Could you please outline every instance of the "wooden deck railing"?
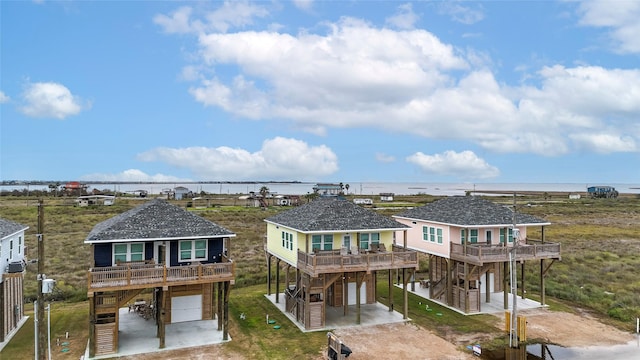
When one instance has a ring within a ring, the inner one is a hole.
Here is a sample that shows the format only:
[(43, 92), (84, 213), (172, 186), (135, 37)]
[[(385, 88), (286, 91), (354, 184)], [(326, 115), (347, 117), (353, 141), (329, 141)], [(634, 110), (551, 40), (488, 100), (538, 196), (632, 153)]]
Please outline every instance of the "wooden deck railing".
[[(500, 262), (509, 260), (509, 253), (513, 253), (513, 246), (477, 244), (467, 244), (466, 253), (463, 244), (459, 244), (451, 243), (451, 258), (458, 260), (465, 261), (481, 264), (487, 262)], [(527, 240), (519, 242), (515, 255), (515, 260), (521, 261), (523, 260), (546, 259), (559, 259), (561, 248), (559, 243), (543, 242), (536, 240)]]
[(234, 277), (235, 264), (231, 261), (218, 263), (169, 267), (162, 265), (135, 263), (117, 266), (93, 268), (88, 271), (88, 286), (90, 291), (122, 290), (127, 289), (201, 283), (220, 281), (232, 281)]
[(416, 251), (402, 249), (404, 248), (394, 247), (393, 251), (371, 252), (361, 252), (357, 255), (353, 254), (341, 254), (339, 250), (333, 250), (321, 251), (309, 254), (299, 250), (298, 253), (298, 268), (312, 275), (317, 275), (323, 273), (378, 270), (408, 268), (418, 268), (418, 255)]

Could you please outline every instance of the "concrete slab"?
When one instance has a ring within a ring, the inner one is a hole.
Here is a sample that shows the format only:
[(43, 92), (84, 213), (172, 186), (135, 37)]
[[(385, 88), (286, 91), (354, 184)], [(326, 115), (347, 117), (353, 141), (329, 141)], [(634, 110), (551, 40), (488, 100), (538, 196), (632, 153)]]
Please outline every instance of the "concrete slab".
[(225, 342), (222, 338), (222, 331), (217, 331), (217, 320), (207, 320), (193, 321), (171, 324), (167, 324), (165, 328), (165, 349), (159, 349), (159, 338), (156, 337), (157, 327), (153, 319), (146, 320), (134, 312), (129, 312), (128, 308), (121, 308), (119, 312), (119, 345), (117, 354), (98, 356), (90, 358), (87, 348), (84, 359), (104, 359), (120, 356), (125, 356), (186, 348), (206, 345), (217, 344)]
[[(481, 294), (480, 312), (475, 312), (467, 315), (504, 313), (505, 310), (504, 305), (504, 293), (502, 292), (490, 294), (490, 302), (487, 304), (484, 293)], [(457, 308), (451, 307), (444, 303), (436, 300), (431, 300), (429, 296), (429, 289), (420, 287), (416, 282), (414, 291), (411, 290), (411, 286), (409, 283), (408, 292), (412, 293), (425, 299), (428, 299), (462, 314), (465, 313)], [(529, 299), (523, 299), (518, 295), (517, 302), (517, 309), (522, 310), (547, 307), (547, 305), (543, 305), (539, 302)], [(512, 301), (513, 299), (512, 294), (508, 294), (508, 310), (512, 310)], [(399, 288), (403, 287), (399, 285), (395, 286)]]
[(283, 292), (279, 296), (280, 303), (275, 303), (275, 294), (264, 296), (281, 312), (296, 326), (303, 332), (327, 331), (342, 328), (361, 326), (368, 326), (395, 323), (402, 323), (411, 319), (403, 319), (403, 315), (396, 311), (389, 311), (388, 307), (380, 303), (370, 304), (361, 304), (360, 317), (360, 324), (356, 324), (356, 305), (349, 305), (348, 310), (348, 315), (344, 315), (343, 307), (336, 307), (326, 306), (325, 311), (325, 327), (321, 329), (307, 330), (300, 324), (296, 320), (294, 316), (285, 311), (285, 296)]

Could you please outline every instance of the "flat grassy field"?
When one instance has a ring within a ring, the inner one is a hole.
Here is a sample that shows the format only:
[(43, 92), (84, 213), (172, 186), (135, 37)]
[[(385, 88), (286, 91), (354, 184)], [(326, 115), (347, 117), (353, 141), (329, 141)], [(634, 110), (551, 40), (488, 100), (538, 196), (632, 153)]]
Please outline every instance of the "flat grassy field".
[[(562, 260), (553, 264), (547, 276), (547, 297), (552, 307), (568, 311), (575, 307), (592, 309), (606, 322), (628, 331), (635, 331), (635, 319), (640, 315), (640, 200), (635, 196), (622, 196), (617, 199), (590, 199), (572, 200), (547, 194), (543, 196), (518, 197), (518, 211), (544, 218), (553, 224), (545, 228), (546, 241), (562, 243)], [(265, 210), (245, 206), (231, 195), (214, 200), (215, 206), (204, 208), (186, 208), (234, 232), (238, 235), (232, 241), (230, 255), (236, 262), (236, 281), (230, 300), (232, 342), (224, 345), (251, 358), (288, 358), (293, 350), (301, 358), (307, 358), (320, 352), (326, 341), (325, 333), (303, 333), (294, 328), (277, 332), (260, 326), (265, 312), (272, 313), (276, 320), (285, 320), (284, 315), (276, 314), (263, 296), (266, 291), (266, 260), (264, 246), (266, 225), (264, 219), (288, 208), (284, 207), (271, 207)], [(70, 201), (60, 198), (44, 198), (45, 210), (44, 238), (45, 244), (45, 272), (49, 278), (57, 279), (56, 289), (52, 296), (52, 323), (58, 338), (60, 331), (70, 331), (72, 340), (70, 351), (55, 358), (77, 358), (86, 344), (87, 332), (86, 272), (90, 265), (90, 247), (83, 242), (94, 225), (140, 204), (142, 200), (119, 198), (113, 206), (74, 207)], [(36, 258), (37, 198), (0, 197), (0, 216), (29, 226), (26, 236), (29, 259)], [(464, 317), (453, 312), (439, 320), (411, 310), (415, 306), (410, 306), (410, 316), (414, 322), (437, 333), (487, 331), (500, 334), (499, 330), (487, 325), (482, 316)], [(33, 358), (33, 324), (32, 319), (0, 354), (0, 359)], [(374, 209), (389, 217), (409, 206), (419, 206), (438, 198), (426, 195), (414, 196), (396, 196), (395, 203), (375, 204)], [(26, 273), (25, 300), (28, 312), (37, 294), (35, 264), (30, 264)], [(536, 299), (538, 295), (538, 269), (532, 265), (526, 268), (527, 296)], [(492, 201), (512, 205), (513, 197), (491, 196)], [(428, 269), (427, 256), (420, 256), (421, 271)], [(531, 228), (528, 235), (532, 238), (540, 238), (539, 229)], [(410, 305), (424, 300), (410, 295)], [(291, 341), (301, 345), (294, 350), (286, 345)], [(247, 314), (247, 321), (238, 320), (241, 313)], [(178, 205), (186, 207), (188, 201), (176, 201)], [(379, 286), (386, 286), (382, 280)]]

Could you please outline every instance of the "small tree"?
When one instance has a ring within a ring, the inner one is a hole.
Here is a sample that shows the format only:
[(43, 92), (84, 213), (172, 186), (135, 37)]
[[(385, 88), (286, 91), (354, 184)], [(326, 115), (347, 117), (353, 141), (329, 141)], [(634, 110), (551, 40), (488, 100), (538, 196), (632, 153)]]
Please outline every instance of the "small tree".
[(267, 198), (266, 197), (269, 192), (269, 188), (265, 186), (262, 186), (259, 191), (259, 192), (263, 198)]

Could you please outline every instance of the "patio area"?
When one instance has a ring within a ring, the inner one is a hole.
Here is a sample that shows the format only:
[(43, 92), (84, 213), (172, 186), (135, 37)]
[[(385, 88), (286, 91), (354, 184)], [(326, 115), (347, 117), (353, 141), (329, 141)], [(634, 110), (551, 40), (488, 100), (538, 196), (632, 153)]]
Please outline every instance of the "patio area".
[[(485, 300), (485, 294), (482, 292), (480, 307), (480, 312), (475, 312), (467, 315), (486, 314), (493, 314), (504, 313), (504, 292), (490, 293), (490, 301), (488, 304)], [(439, 301), (430, 299), (429, 294), (429, 288), (420, 286), (420, 282), (415, 281), (415, 289), (413, 292), (411, 284), (408, 285), (408, 292), (414, 294), (423, 298), (428, 299), (462, 314), (465, 314), (461, 310), (451, 307)], [(540, 308), (547, 307), (547, 305), (543, 305), (536, 301), (529, 299), (523, 299), (518, 295), (517, 302), (517, 308), (520, 310)], [(512, 310), (512, 301), (513, 299), (512, 294), (508, 294), (508, 310)], [(402, 288), (399, 284), (395, 286)]]
[(89, 358), (88, 346), (83, 359), (103, 359), (172, 350), (207, 345), (223, 343), (222, 332), (217, 330), (217, 320), (204, 320), (167, 324), (165, 331), (165, 349), (159, 349), (159, 339), (156, 335), (156, 326), (153, 319), (146, 320), (135, 312), (129, 312), (129, 308), (121, 308), (119, 311), (119, 344), (117, 353)]
[(390, 312), (387, 306), (379, 303), (371, 304), (361, 304), (360, 319), (360, 324), (356, 324), (356, 305), (350, 305), (348, 309), (348, 313), (345, 317), (342, 307), (336, 307), (326, 306), (325, 327), (321, 329), (305, 330), (303, 326), (296, 321), (294, 316), (285, 311), (285, 297), (284, 293), (280, 293), (280, 303), (275, 303), (275, 294), (264, 296), (281, 312), (287, 316), (293, 325), (297, 326), (300, 330), (304, 332), (327, 331), (342, 328), (361, 326), (367, 326), (396, 323), (402, 323), (411, 319), (403, 319), (403, 315), (396, 311)]

